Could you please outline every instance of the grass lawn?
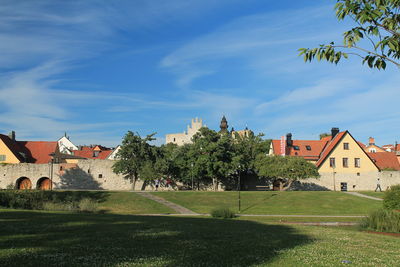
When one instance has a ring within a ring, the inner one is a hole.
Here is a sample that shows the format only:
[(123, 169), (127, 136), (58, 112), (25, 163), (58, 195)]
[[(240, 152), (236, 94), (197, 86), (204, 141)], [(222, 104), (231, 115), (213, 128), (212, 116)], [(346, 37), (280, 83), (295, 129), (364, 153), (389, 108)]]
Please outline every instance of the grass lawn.
[[(342, 192), (306, 191), (294, 191), (278, 192), (274, 191), (254, 192), (241, 192), (241, 212), (244, 214), (282, 214), (286, 215), (290, 214), (307, 215), (363, 215), (367, 214), (371, 211), (381, 207), (382, 202), (354, 196)], [(155, 192), (154, 194), (172, 202), (176, 203), (199, 213), (209, 213), (213, 208), (220, 207), (227, 207), (236, 212), (238, 211), (238, 192)]]
[(383, 199), (385, 192), (381, 192), (367, 191), (359, 191), (359, 193), (374, 197), (381, 198)]
[(100, 202), (99, 207), (100, 210), (103, 210), (108, 213), (123, 214), (145, 214), (168, 213), (176, 213), (175, 211), (157, 202), (150, 200), (132, 192), (106, 192), (106, 194)]
[(261, 218), (243, 218), (224, 220), (200, 217), (193, 218), (183, 217), (159, 217), (107, 214), (81, 214), (73, 213), (13, 210), (0, 210), (0, 266), (75, 266), (79, 265), (92, 266), (339, 266), (343, 260), (351, 261), (353, 266), (396, 266), (400, 261), (400, 238), (363, 233), (351, 228), (297, 226), (267, 223)]

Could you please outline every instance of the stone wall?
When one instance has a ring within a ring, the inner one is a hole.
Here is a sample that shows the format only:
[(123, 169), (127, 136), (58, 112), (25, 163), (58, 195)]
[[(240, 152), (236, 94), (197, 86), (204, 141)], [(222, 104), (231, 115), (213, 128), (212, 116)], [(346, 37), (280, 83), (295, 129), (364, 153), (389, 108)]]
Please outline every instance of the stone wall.
[[(123, 176), (113, 173), (112, 166), (115, 161), (94, 159), (81, 160), (76, 164), (70, 164), (65, 163), (59, 164), (53, 164), (53, 176), (51, 177), (51, 164), (28, 164), (30, 163), (0, 165), (0, 189), (4, 189), (10, 187), (16, 187), (18, 179), (22, 177), (28, 177), (32, 184), (32, 189), (37, 189), (38, 181), (42, 177), (52, 178), (53, 182), (53, 189), (79, 189), (102, 190), (155, 190), (151, 184), (144, 183), (140, 180), (136, 182), (135, 188), (133, 188), (133, 182)], [(160, 187), (160, 190), (165, 190), (165, 187)]]
[(347, 191), (368, 191), (375, 190), (377, 186), (377, 178), (380, 178), (380, 182), (382, 190), (385, 190), (389, 187), (393, 185), (400, 184), (400, 171), (384, 171), (380, 172), (368, 172), (356, 174), (332, 173), (320, 173), (320, 179), (308, 179), (303, 183), (311, 184), (315, 184), (317, 189), (319, 187), (324, 188), (327, 190), (334, 190), (341, 191), (341, 183), (347, 183)]

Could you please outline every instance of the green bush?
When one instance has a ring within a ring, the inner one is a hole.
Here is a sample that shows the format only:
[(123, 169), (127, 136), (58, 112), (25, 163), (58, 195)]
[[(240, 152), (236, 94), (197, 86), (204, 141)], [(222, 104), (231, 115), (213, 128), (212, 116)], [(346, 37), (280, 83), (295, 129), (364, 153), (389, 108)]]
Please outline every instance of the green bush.
[(391, 188), (387, 191), (385, 192), (384, 197), (383, 204), (384, 208), (392, 210), (400, 210), (400, 185), (394, 185), (396, 186), (391, 186)]
[(43, 203), (43, 210), (52, 211), (77, 211), (78, 209), (78, 207), (72, 203), (58, 203), (50, 202), (47, 202)]
[(95, 201), (89, 198), (84, 198), (78, 203), (79, 211), (83, 212), (87, 212), (92, 213), (96, 212), (98, 207), (98, 203)]
[(216, 208), (211, 211), (211, 216), (215, 218), (234, 218), (236, 216), (235, 213), (228, 208)]
[(19, 209), (24, 209), (39, 210), (43, 209), (48, 210), (76, 211), (93, 212), (97, 210), (97, 202), (91, 198), (96, 198), (97, 193), (93, 192), (75, 191), (53, 191), (31, 190), (0, 190), (0, 207)]
[(368, 217), (365, 218), (361, 221), (360, 226), (363, 229), (376, 231), (383, 232), (389, 232), (400, 233), (400, 212), (398, 212), (390, 210), (381, 209), (371, 213)]

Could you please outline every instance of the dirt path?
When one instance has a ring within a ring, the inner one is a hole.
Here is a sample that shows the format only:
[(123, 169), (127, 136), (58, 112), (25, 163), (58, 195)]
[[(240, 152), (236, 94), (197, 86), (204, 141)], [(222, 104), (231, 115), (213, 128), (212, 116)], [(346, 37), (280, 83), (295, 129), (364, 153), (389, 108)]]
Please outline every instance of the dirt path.
[(347, 192), (345, 193), (360, 197), (371, 199), (379, 201), (381, 201), (384, 199), (379, 198), (366, 195), (356, 192)]
[(200, 215), (184, 207), (171, 202), (159, 197), (158, 197), (146, 192), (135, 192), (138, 194), (144, 197), (155, 201), (170, 208), (174, 210), (180, 215)]

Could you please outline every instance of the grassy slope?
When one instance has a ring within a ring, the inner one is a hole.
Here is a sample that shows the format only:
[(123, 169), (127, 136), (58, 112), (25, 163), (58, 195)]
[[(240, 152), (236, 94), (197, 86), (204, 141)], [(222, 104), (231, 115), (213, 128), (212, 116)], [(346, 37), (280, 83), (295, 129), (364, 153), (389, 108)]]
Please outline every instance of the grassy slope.
[(167, 213), (175, 213), (173, 210), (152, 200), (150, 200), (132, 192), (109, 192), (105, 198), (103, 202), (100, 202), (99, 209), (105, 211), (109, 213), (122, 214), (144, 214)]
[(342, 260), (350, 260), (354, 266), (396, 266), (400, 261), (398, 250), (400, 246), (400, 238), (375, 235), (356, 231), (352, 228), (338, 228), (293, 226), (263, 223), (263, 218), (243, 218), (231, 220), (222, 220), (206, 218), (158, 217), (104, 214), (82, 214), (30, 211), (2, 210), (0, 216), (0, 266), (74, 266), (78, 265), (99, 266), (254, 266), (340, 266)]
[[(299, 191), (278, 192), (268, 191), (266, 192), (241, 192), (241, 209), (243, 214), (288, 214), (311, 215), (364, 215), (375, 209), (381, 208), (382, 202), (359, 197), (339, 192), (321, 192)], [(227, 207), (237, 212), (238, 202), (237, 192), (158, 192), (154, 194), (176, 203), (200, 213), (209, 213), (214, 207)]]

